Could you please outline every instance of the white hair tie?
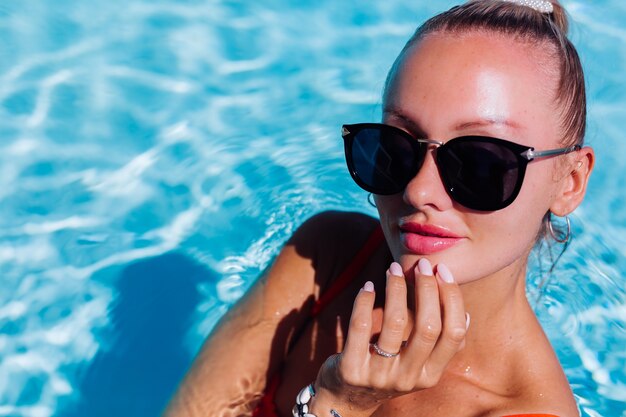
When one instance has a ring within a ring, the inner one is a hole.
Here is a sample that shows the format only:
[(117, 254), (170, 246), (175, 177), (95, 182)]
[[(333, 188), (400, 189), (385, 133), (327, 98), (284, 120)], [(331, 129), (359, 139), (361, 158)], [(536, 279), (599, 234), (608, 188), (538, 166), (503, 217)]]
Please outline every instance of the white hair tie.
[(502, 0), (502, 1), (514, 3), (532, 8), (533, 9), (542, 13), (547, 13), (545, 14), (553, 13), (554, 8), (552, 2), (545, 0)]

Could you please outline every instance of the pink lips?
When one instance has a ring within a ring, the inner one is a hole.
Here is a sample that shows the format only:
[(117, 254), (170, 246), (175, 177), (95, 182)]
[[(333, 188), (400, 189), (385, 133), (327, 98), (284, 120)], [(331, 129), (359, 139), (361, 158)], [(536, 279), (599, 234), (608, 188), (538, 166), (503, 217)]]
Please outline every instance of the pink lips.
[(401, 238), (403, 245), (410, 251), (416, 254), (425, 255), (433, 254), (442, 251), (451, 247), (458, 243), (463, 238), (442, 227), (433, 225), (408, 222), (400, 224)]

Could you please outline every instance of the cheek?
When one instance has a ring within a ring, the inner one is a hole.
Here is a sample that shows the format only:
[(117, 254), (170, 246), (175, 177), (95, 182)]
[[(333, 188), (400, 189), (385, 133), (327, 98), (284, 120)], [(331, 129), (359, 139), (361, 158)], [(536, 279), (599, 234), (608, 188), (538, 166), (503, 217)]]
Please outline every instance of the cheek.
[(470, 227), (474, 234), (475, 241), (489, 251), (491, 260), (502, 267), (526, 255), (533, 246), (539, 233), (544, 215), (549, 209), (554, 191), (553, 182), (549, 174), (541, 176), (541, 180), (532, 175), (526, 182), (518, 197), (511, 205), (504, 209), (481, 217), (477, 217), (475, 221), (469, 220)]
[(500, 213), (485, 221), (479, 226), (472, 227), (475, 240), (493, 247), (492, 249), (493, 253), (509, 253), (513, 256), (519, 256), (524, 252), (531, 248), (535, 241), (536, 236), (539, 231), (543, 214), (535, 213), (531, 213), (532, 210), (524, 210), (516, 213)]
[(517, 198), (511, 206), (511, 211), (513, 211), (513, 217), (519, 218), (522, 222), (533, 223), (536, 219), (539, 223), (554, 201), (558, 192), (559, 185), (555, 176), (557, 175), (552, 161), (538, 161), (529, 166), (524, 181), (522, 188)]
[(529, 251), (533, 246), (541, 224), (542, 215), (530, 215), (527, 210), (512, 210), (510, 205), (511, 210), (505, 209), (499, 212), (489, 214), (473, 221), (468, 221), (468, 225), (472, 232), (471, 241), (464, 252), (452, 258), (450, 263), (458, 267), (459, 274), (458, 279), (460, 283), (467, 283), (498, 272), (514, 264), (520, 265), (526, 262)]
[(471, 232), (471, 244), (461, 258), (465, 258), (466, 267), (471, 265), (470, 269), (463, 268), (466, 282), (500, 271), (515, 263), (519, 265), (525, 263), (529, 252), (535, 244), (537, 235), (540, 230), (543, 218), (550, 206), (553, 181), (549, 174), (542, 173), (538, 179), (536, 175), (530, 175), (519, 195), (513, 203), (504, 209), (483, 215), (471, 213), (465, 216), (466, 224)]

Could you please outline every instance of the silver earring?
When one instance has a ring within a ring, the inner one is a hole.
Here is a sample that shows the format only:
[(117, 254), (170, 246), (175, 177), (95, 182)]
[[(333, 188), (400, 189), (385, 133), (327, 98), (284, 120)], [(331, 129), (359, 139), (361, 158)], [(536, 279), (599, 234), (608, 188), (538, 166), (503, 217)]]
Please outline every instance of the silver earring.
[(377, 208), (375, 201), (373, 199), (373, 195), (372, 193), (368, 193), (368, 197), (367, 198), (368, 202), (372, 207)]
[(566, 243), (570, 240), (571, 236), (571, 226), (570, 221), (568, 216), (564, 216), (566, 224), (567, 229), (564, 236), (556, 233), (553, 226), (552, 219), (552, 213), (549, 214), (548, 221), (548, 229), (550, 234), (555, 241), (559, 243)]

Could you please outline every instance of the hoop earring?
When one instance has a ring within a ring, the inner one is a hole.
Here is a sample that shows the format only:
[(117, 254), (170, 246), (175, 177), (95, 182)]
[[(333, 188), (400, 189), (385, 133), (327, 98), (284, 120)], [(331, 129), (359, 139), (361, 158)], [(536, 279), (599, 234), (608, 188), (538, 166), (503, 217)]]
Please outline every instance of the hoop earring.
[(566, 243), (570, 240), (571, 236), (571, 227), (570, 220), (568, 216), (564, 216), (566, 224), (567, 229), (565, 235), (566, 236), (560, 236), (555, 232), (552, 221), (552, 214), (551, 212), (548, 218), (548, 229), (550, 234), (555, 241), (559, 243)]
[(368, 193), (368, 197), (367, 198), (368, 202), (372, 207), (377, 208), (375, 201), (373, 199), (373, 195), (372, 193)]

